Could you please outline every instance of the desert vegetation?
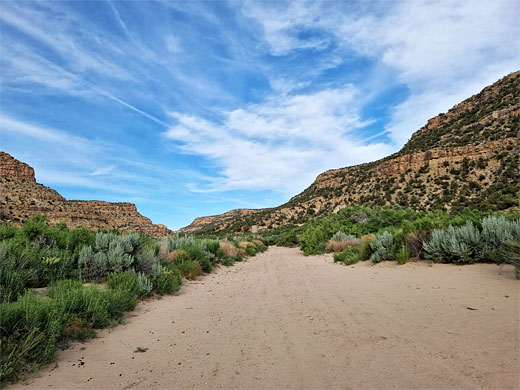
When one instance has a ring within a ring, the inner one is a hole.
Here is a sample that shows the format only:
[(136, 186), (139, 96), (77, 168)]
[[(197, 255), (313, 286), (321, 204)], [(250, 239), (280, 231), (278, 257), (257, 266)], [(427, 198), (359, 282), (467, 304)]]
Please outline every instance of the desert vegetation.
[(361, 260), (370, 260), (375, 263), (387, 260), (394, 260), (401, 264), (411, 259), (423, 259), (435, 262), (465, 264), (480, 262), (493, 263), (510, 263), (515, 265), (518, 274), (520, 268), (518, 246), (520, 242), (520, 213), (514, 210), (507, 213), (487, 212), (470, 209), (450, 213), (439, 211), (434, 213), (420, 212), (398, 206), (376, 208), (361, 206), (353, 206), (314, 219), (302, 226), (288, 226), (265, 233), (262, 239), (280, 246), (290, 246), (299, 245), (305, 255), (334, 252), (334, 261), (346, 264), (352, 264)]
[(174, 293), (179, 290), (182, 278), (193, 279), (202, 274), (211, 272), (218, 265), (229, 266), (266, 249), (263, 242), (247, 237), (232, 237), (222, 240), (179, 235), (170, 236), (162, 240), (155, 240), (144, 234), (109, 231), (92, 232), (83, 228), (68, 229), (64, 224), (50, 227), (42, 216), (35, 216), (24, 223), (21, 227), (10, 224), (0, 224), (0, 378), (2, 383), (15, 380), (25, 373), (53, 360), (57, 349), (66, 347), (70, 340), (84, 340), (95, 336), (95, 330), (116, 325), (124, 320), (126, 311), (132, 310), (140, 299)]

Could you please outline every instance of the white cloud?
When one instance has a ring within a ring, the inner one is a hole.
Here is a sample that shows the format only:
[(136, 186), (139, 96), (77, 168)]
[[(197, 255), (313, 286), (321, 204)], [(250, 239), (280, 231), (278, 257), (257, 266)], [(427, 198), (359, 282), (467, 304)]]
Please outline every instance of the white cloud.
[(433, 2), (408, 0), (400, 3), (381, 18), (367, 17), (338, 30), (347, 38), (343, 41), (361, 52), (378, 57), (385, 64), (397, 70), (397, 79), (409, 87), (410, 95), (406, 101), (396, 107), (388, 131), (396, 144), (402, 145), (413, 132), (425, 124), (427, 119), (450, 108), (461, 101), (478, 92), (484, 87), (518, 68), (520, 61), (520, 50), (518, 39), (520, 32), (518, 21), (519, 3), (514, 0), (496, 1), (478, 1), (464, 2), (449, 0)]
[(321, 91), (313, 94), (289, 96), (283, 95), (273, 96), (264, 102), (225, 112), (220, 123), (211, 122), (201, 118), (173, 112), (172, 117), (178, 122), (164, 134), (168, 139), (180, 142), (178, 149), (186, 153), (202, 156), (213, 161), (220, 169), (220, 175), (203, 186), (192, 186), (193, 191), (223, 191), (239, 189), (267, 189), (289, 194), (303, 190), (318, 174), (327, 169), (368, 161), (381, 157), (390, 152), (390, 148), (383, 144), (366, 145), (356, 137), (355, 130), (369, 124), (360, 120), (355, 90), (351, 85), (340, 88)]
[[(395, 80), (408, 86), (410, 93), (408, 99), (396, 108), (390, 124), (387, 129), (396, 145), (402, 145), (413, 132), (426, 123), (428, 118), (450, 108), (455, 104), (477, 92), (487, 85), (517, 69), (520, 63), (520, 26), (518, 19), (520, 4), (515, 0), (491, 1), (484, 0), (466, 1), (450, 0), (434, 1), (405, 0), (397, 2), (375, 2), (369, 9), (362, 4), (354, 7), (346, 3), (316, 2), (265, 3), (253, 2), (243, 3), (242, 12), (260, 25), (266, 43), (273, 55), (285, 55), (295, 50), (306, 48), (320, 50), (334, 42), (338, 47), (329, 56), (348, 56), (352, 50), (377, 61), (395, 71)], [(320, 32), (321, 39), (302, 40), (299, 36), (304, 30)]]
[(276, 56), (290, 55), (295, 50), (308, 49), (321, 52), (322, 63), (331, 63), (325, 69), (337, 67), (353, 52), (372, 59), (393, 72), (395, 83), (405, 84), (410, 92), (408, 98), (394, 108), (386, 131), (393, 141), (393, 145), (367, 144), (356, 137), (356, 129), (364, 127), (360, 115), (364, 91), (357, 91), (352, 86), (325, 89), (306, 94), (295, 94), (299, 89), (312, 86), (307, 79), (280, 77), (276, 73), (270, 77), (271, 86), (277, 95), (266, 99), (262, 103), (241, 107), (223, 113), (221, 121), (217, 122), (173, 112), (177, 124), (168, 130), (166, 137), (180, 142), (181, 151), (207, 157), (221, 167), (220, 176), (205, 187), (193, 187), (198, 190), (213, 191), (234, 189), (267, 188), (292, 193), (302, 189), (310, 183), (317, 173), (327, 169), (375, 159), (393, 151), (402, 144), (431, 117), (448, 109), (514, 69), (519, 64), (520, 52), (511, 49), (517, 47), (518, 29), (514, 19), (515, 0), (496, 2), (479, 1), (473, 2), (404, 0), (396, 3), (380, 2), (381, 10), (375, 11), (362, 6), (355, 9), (343, 3), (315, 2), (260, 3), (256, 2), (239, 3), (242, 14), (257, 23), (270, 53)]
[(4, 134), (10, 133), (18, 135), (22, 134), (27, 137), (33, 138), (46, 143), (58, 145), (61, 147), (65, 147), (69, 153), (73, 151), (74, 152), (87, 150), (93, 152), (97, 151), (99, 148), (85, 138), (72, 135), (66, 132), (46, 127), (39, 126), (27, 123), (13, 118), (2, 113), (0, 113), (0, 126)]
[(165, 183), (178, 182), (180, 177), (184, 178), (196, 176), (196, 172), (171, 169), (147, 161), (137, 155), (133, 149), (97, 139), (92, 139), (72, 134), (68, 131), (19, 120), (0, 112), (0, 126), (2, 133), (2, 149), (13, 154), (15, 158), (31, 164), (35, 169), (38, 180), (47, 185), (65, 185), (71, 187), (76, 186), (80, 188), (100, 189), (110, 191), (114, 194), (132, 194), (137, 195), (155, 191), (158, 193), (170, 191)]
[[(37, 7), (24, 7), (14, 2), (4, 3), (0, 17), (2, 22), (14, 27), (25, 34), (45, 45), (59, 55), (61, 60), (72, 68), (78, 73), (92, 71), (115, 78), (126, 80), (132, 80), (131, 74), (111, 60), (110, 56), (121, 51), (113, 45), (110, 38), (105, 36), (99, 36), (96, 29), (91, 26), (85, 26), (85, 21), (76, 19), (73, 14), (60, 11), (58, 7), (46, 8), (45, 3), (39, 3)], [(102, 44), (103, 50), (98, 49)]]
[(181, 54), (183, 51), (180, 39), (172, 35), (168, 35), (165, 39), (165, 45), (168, 51), (173, 54), (176, 55)]
[(309, 2), (297, 1), (286, 3), (269, 2), (267, 7), (264, 3), (248, 1), (241, 4), (241, 8), (244, 15), (258, 22), (263, 32), (264, 38), (270, 49), (272, 55), (284, 55), (295, 49), (312, 49), (317, 51), (321, 51), (329, 46), (331, 42), (331, 36), (328, 34), (317, 34), (310, 36), (302, 37), (301, 34), (308, 31), (313, 28), (317, 27), (321, 28), (323, 11), (319, 3), (315, 2)]
[(111, 166), (102, 167), (98, 168), (91, 173), (89, 174), (92, 176), (108, 175), (114, 171), (115, 167), (114, 165), (109, 165)]
[(299, 81), (292, 79), (282, 78), (278, 77), (278, 78), (275, 77), (270, 79), (270, 85), (273, 90), (279, 93), (283, 94), (287, 94), (296, 90), (307, 87), (311, 84), (310, 81)]
[(107, 98), (163, 126), (168, 126), (166, 123), (154, 116), (119, 98), (107, 90), (70, 72), (58, 65), (34, 53), (30, 50), (14, 43), (7, 41), (3, 49), (10, 54), (6, 60), (6, 65), (3, 70), (4, 74), (8, 77), (8, 85), (14, 83), (31, 83), (38, 84), (50, 90), (64, 92), (68, 94), (91, 98), (94, 96)]

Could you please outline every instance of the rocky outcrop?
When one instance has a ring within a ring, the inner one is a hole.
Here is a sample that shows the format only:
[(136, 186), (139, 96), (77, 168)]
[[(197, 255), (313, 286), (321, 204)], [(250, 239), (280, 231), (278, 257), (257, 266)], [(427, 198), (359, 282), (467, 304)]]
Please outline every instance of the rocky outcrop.
[(478, 94), (462, 102), (447, 112), (430, 119), (425, 126), (415, 132), (407, 143), (399, 152), (375, 162), (327, 171), (319, 175), (311, 186), (285, 204), (275, 208), (259, 210), (247, 210), (246, 214), (239, 210), (211, 217), (199, 218), (181, 231), (198, 232), (264, 230), (285, 225), (301, 225), (314, 216), (331, 211), (336, 212), (343, 207), (351, 205), (368, 205), (372, 206), (399, 205), (425, 211), (470, 207), (487, 210), (502, 210), (519, 206), (520, 180), (520, 153), (519, 142), (520, 120), (520, 72), (515, 72), (485, 88)]
[(135, 231), (157, 237), (161, 237), (174, 233), (163, 225), (153, 224), (151, 220), (141, 215), (134, 204), (125, 202), (115, 203), (99, 201), (67, 200), (54, 190), (36, 182), (33, 168), (26, 164), (15, 159), (7, 153), (0, 151), (0, 212), (2, 220), (11, 222), (20, 223), (34, 215), (39, 214), (45, 216), (50, 224), (56, 224), (63, 221), (70, 227), (77, 227), (82, 226), (92, 230), (110, 230), (115, 229), (123, 231)]
[(4, 179), (16, 182), (35, 182), (35, 178), (34, 169), (28, 165), (13, 158), (8, 154), (4, 152), (0, 152), (0, 177)]

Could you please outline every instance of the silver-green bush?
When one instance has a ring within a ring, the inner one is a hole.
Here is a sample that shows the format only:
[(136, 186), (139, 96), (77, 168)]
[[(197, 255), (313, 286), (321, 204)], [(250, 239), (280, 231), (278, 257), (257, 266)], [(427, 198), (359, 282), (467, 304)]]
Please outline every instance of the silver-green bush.
[(152, 267), (150, 274), (151, 277), (154, 278), (158, 278), (162, 275), (163, 271), (163, 266), (159, 263), (155, 263)]
[(508, 221), (502, 216), (497, 217), (491, 216), (483, 219), (482, 224), (482, 256), (484, 261), (507, 262), (510, 260), (510, 251), (511, 243), (520, 243), (520, 221)]
[(114, 241), (110, 243), (109, 249), (107, 254), (109, 266), (112, 272), (121, 272), (130, 268), (133, 262), (133, 258), (130, 254), (126, 252), (124, 247), (126, 246), (126, 250), (128, 250), (128, 246), (121, 242)]
[(192, 245), (196, 245), (196, 242), (193, 236), (176, 234), (172, 236), (169, 236), (168, 239), (167, 244), (168, 242), (167, 248), (169, 252), (183, 247), (186, 246)]
[(394, 242), (392, 234), (386, 231), (384, 233), (375, 237), (370, 243), (370, 247), (373, 252), (370, 258), (375, 264), (383, 260), (394, 260), (393, 251), (393, 246)]
[(148, 277), (144, 274), (140, 272), (138, 272), (136, 277), (136, 281), (139, 288), (139, 296), (142, 297), (147, 296), (151, 293), (153, 288), (153, 284)]
[(337, 231), (331, 238), (331, 240), (336, 241), (344, 241), (349, 240), (360, 241), (356, 236), (349, 234), (344, 233), (340, 231)]
[(136, 255), (134, 263), (134, 268), (137, 272), (141, 272), (145, 274), (150, 274), (154, 265), (159, 262), (159, 260), (154, 253), (153, 249), (146, 249)]
[(451, 262), (461, 264), (479, 262), (508, 262), (509, 254), (508, 250), (511, 242), (520, 242), (520, 221), (509, 221), (502, 217), (485, 217), (482, 222), (482, 232), (472, 222), (468, 221), (464, 226), (457, 227), (450, 226), (445, 230), (437, 229), (432, 232), (431, 238), (423, 247), (425, 251), (425, 257), (437, 262)]
[(446, 230), (437, 229), (433, 231), (430, 240), (422, 246), (425, 251), (425, 257), (437, 262), (474, 263), (480, 255), (479, 252), (481, 248), (481, 235), (478, 229), (474, 226), (472, 222), (468, 221), (465, 225), (458, 227), (449, 226)]
[(78, 264), (83, 280), (103, 280), (108, 273), (117, 272), (121, 272), (132, 269), (134, 258), (133, 253), (140, 248), (139, 234), (130, 234), (123, 236), (109, 232), (110, 233), (97, 232), (95, 240), (95, 249), (87, 245), (80, 251)]

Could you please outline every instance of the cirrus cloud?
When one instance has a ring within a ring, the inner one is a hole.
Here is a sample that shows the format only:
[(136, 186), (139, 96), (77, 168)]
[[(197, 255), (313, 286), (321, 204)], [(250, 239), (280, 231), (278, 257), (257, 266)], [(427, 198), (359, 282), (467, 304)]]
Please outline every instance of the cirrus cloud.
[(172, 112), (171, 116), (178, 123), (163, 134), (166, 138), (176, 142), (176, 148), (181, 152), (205, 157), (220, 166), (219, 175), (203, 185), (192, 185), (192, 191), (224, 191), (240, 189), (274, 189), (289, 195), (304, 189), (319, 173), (332, 167), (365, 162), (384, 156), (392, 151), (391, 147), (382, 143), (365, 144), (355, 132), (371, 123), (360, 118), (360, 106), (357, 102), (358, 93), (354, 87), (349, 85), (338, 89), (328, 89), (312, 94), (274, 96), (259, 104), (254, 104), (222, 113), (219, 121), (210, 121), (203, 118)]

